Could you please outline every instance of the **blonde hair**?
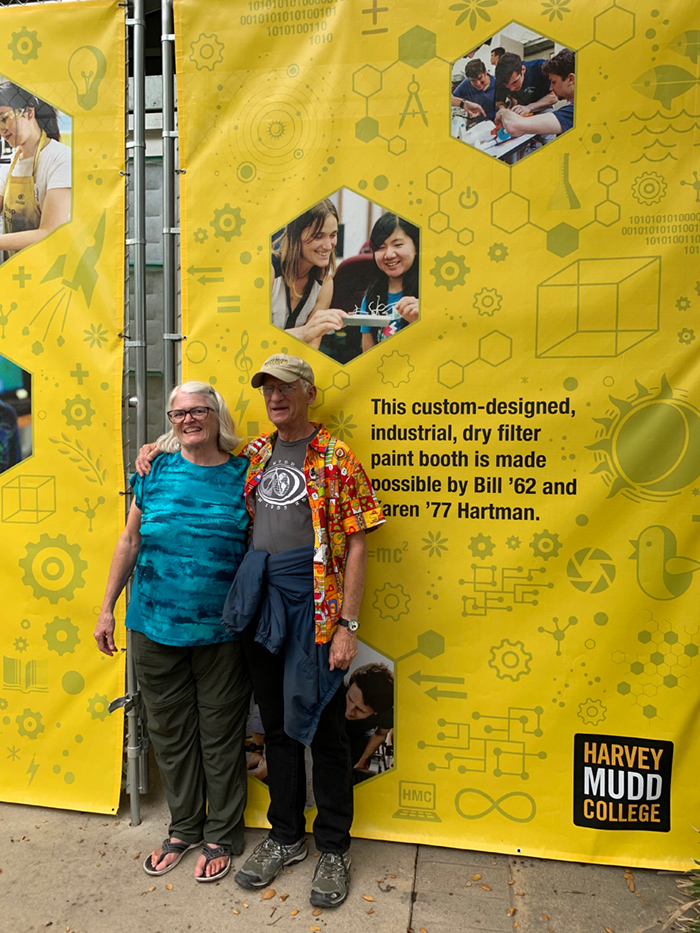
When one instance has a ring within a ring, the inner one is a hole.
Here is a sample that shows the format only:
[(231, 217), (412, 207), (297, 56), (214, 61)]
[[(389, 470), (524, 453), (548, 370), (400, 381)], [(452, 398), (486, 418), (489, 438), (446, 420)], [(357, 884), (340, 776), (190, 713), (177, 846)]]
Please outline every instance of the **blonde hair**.
[[(300, 215), (287, 225), (281, 237), (274, 245), (274, 249), (279, 251), (282, 276), (291, 293), (297, 298), (302, 297), (296, 293), (295, 287), (298, 265), (302, 255), (302, 234), (308, 228), (312, 237), (320, 233), (328, 217), (331, 216), (338, 220), (337, 209), (330, 199), (325, 199)], [(335, 271), (335, 252), (331, 251), (328, 267), (313, 266), (309, 274), (321, 284), (328, 275), (333, 275)]]
[[(225, 400), (210, 384), (196, 381), (188, 381), (173, 388), (168, 398), (167, 409), (170, 410), (177, 393), (182, 392), (189, 395), (199, 395), (210, 399), (212, 403), (212, 409), (217, 418), (219, 427), (218, 438), (218, 447), (222, 452), (229, 453), (235, 449), (240, 442), (240, 438), (236, 435), (235, 425)], [(159, 437), (156, 442), (158, 449), (167, 453), (172, 453), (180, 451), (180, 444), (173, 426), (168, 431)]]

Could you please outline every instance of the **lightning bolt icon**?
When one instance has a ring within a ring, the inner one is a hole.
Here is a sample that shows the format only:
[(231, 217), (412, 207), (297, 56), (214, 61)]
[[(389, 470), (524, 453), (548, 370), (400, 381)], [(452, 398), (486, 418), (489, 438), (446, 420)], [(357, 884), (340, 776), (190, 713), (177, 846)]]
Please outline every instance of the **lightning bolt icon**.
[(31, 785), (32, 782), (37, 773), (40, 766), (34, 764), (35, 759), (35, 755), (33, 755), (32, 760), (25, 773), (29, 774), (31, 775), (28, 786)]
[(238, 423), (239, 427), (242, 421), (248, 406), (249, 406), (249, 400), (244, 400), (244, 391), (242, 389), (237, 402), (234, 411), (236, 413), (240, 412), (240, 418), (238, 419)]

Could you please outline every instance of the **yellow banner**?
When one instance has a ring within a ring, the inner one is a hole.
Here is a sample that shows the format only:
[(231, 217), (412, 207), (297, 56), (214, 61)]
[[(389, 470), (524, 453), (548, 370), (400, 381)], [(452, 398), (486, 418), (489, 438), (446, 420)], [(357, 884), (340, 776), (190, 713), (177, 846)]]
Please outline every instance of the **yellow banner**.
[(115, 1), (16, 6), (0, 10), (3, 37), (0, 43), (0, 197), (3, 225), (0, 241), (0, 363), (0, 538), (3, 556), (2, 681), (0, 685), (0, 733), (2, 745), (2, 800), (104, 812), (116, 810), (121, 780), (123, 714), (108, 715), (107, 702), (123, 692), (123, 662), (98, 655), (92, 636), (113, 548), (123, 523), (121, 436), (122, 341), (118, 338), (123, 314), (125, 71), (124, 12)]
[[(253, 436), (266, 427), (263, 401), (249, 386), (250, 373), (274, 350), (300, 354), (313, 366), (320, 389), (315, 416), (359, 454), (384, 504), (389, 521), (369, 538), (369, 569), (361, 618), (362, 662), (382, 660), (395, 676), (394, 724), (357, 787), (354, 833), (370, 837), (631, 865), (684, 869), (697, 849), (696, 722), (699, 707), (697, 590), (700, 475), (697, 354), (700, 230), (698, 39), (692, 4), (500, 0), (358, 3), (347, 0), (253, 0), (235, 3), (180, 0), (175, 4), (182, 183), (183, 293), (186, 377), (208, 380), (226, 395), (243, 434)], [(266, 788), (251, 780), (250, 818), (264, 821)]]

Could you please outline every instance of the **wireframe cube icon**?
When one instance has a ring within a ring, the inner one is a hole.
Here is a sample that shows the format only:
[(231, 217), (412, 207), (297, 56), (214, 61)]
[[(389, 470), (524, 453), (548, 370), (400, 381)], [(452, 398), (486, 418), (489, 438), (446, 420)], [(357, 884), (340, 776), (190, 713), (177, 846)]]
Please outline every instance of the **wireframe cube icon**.
[(37, 524), (56, 512), (56, 503), (55, 476), (30, 475), (17, 477), (3, 486), (1, 490), (2, 503), (1, 507), (2, 517), (2, 522), (15, 523), (28, 523)]
[(625, 258), (579, 259), (538, 285), (536, 344), (538, 357), (558, 358), (615, 357), (659, 331), (661, 257), (623, 257)]

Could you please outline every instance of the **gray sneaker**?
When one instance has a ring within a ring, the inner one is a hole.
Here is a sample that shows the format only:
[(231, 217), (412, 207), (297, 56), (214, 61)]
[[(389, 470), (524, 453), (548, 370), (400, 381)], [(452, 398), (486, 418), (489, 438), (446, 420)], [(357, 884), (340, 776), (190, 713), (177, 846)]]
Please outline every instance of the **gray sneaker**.
[(264, 887), (270, 884), (284, 866), (301, 861), (306, 858), (308, 853), (305, 836), (292, 845), (283, 845), (275, 841), (269, 836), (258, 845), (236, 874), (234, 880), (244, 888), (253, 889)]
[(325, 908), (339, 906), (347, 899), (349, 888), (349, 871), (351, 864), (351, 859), (349, 854), (322, 853), (317, 864), (312, 883), (310, 901), (313, 906)]

